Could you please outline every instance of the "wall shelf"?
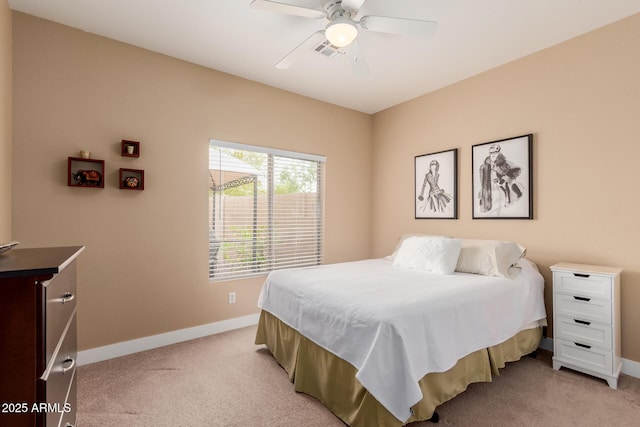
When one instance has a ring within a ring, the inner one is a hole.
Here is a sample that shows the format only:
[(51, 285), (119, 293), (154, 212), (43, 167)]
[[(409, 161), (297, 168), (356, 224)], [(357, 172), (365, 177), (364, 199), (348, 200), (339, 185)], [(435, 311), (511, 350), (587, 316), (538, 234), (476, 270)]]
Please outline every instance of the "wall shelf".
[(136, 190), (140, 191), (144, 190), (144, 170), (139, 169), (135, 169), (119, 168), (119, 188), (126, 190)]
[(121, 156), (128, 157), (134, 157), (136, 158), (140, 157), (140, 142), (127, 140), (122, 140), (121, 145)]
[(67, 169), (68, 186), (74, 187), (97, 188), (104, 188), (104, 172), (105, 160), (89, 159), (74, 157), (68, 157), (68, 171)]

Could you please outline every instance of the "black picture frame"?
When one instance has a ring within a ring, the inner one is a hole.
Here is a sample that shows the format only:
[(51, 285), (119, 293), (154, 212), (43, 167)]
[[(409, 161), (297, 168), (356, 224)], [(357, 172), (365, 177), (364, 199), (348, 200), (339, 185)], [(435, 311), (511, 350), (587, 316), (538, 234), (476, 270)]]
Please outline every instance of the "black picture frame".
[(526, 134), (520, 136), (477, 144), (472, 146), (472, 175), (473, 219), (533, 219), (533, 162), (532, 158), (533, 134)]
[(414, 168), (415, 180), (415, 192), (414, 196), (415, 208), (415, 219), (458, 219), (458, 199), (457, 176), (458, 148), (438, 152), (415, 156)]

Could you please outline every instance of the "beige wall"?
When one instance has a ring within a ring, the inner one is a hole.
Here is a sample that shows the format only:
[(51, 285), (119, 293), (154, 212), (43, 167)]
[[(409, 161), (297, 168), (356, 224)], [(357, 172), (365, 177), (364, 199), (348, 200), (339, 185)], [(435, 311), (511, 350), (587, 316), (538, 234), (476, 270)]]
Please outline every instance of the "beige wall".
[[(640, 266), (635, 217), (640, 206), (633, 178), (640, 153), (637, 119), (640, 114), (640, 54), (634, 43), (640, 36), (640, 16), (636, 16), (369, 117), (25, 15), (14, 12), (14, 120), (13, 238), (29, 246), (86, 244), (80, 268), (80, 349), (84, 349), (253, 313), (261, 279), (210, 285), (207, 280), (206, 143), (213, 138), (327, 155), (326, 262), (334, 262), (389, 254), (401, 233), (420, 232), (516, 240), (528, 247), (529, 257), (539, 264), (547, 282), (546, 300), (550, 315), (551, 302), (549, 265), (561, 261), (602, 264), (622, 267), (623, 357), (640, 362), (640, 339), (635, 332), (640, 320)], [(526, 133), (534, 133), (534, 220), (471, 220), (471, 145)], [(459, 148), (459, 220), (414, 220), (413, 156), (452, 148)], [(95, 157), (107, 160), (107, 185), (101, 190), (66, 187), (66, 159), (82, 148), (90, 149)], [(117, 169), (121, 166), (146, 170), (145, 192), (127, 192), (116, 189)], [(118, 155), (118, 142), (124, 138), (142, 141), (142, 158), (129, 160)], [(227, 305), (227, 291), (238, 293), (238, 304)], [(330, 135), (317, 123), (332, 123)], [(0, 74), (10, 72), (11, 66), (0, 65)]]
[(11, 241), (11, 194), (12, 130), (12, 15), (7, 0), (0, 0), (0, 242), (6, 242)]
[[(261, 279), (210, 284), (207, 277), (208, 159), (209, 138), (326, 155), (326, 262), (369, 258), (371, 245), (370, 228), (372, 142), (371, 116), (323, 103), (19, 13), (14, 13), (14, 176), (13, 235), (26, 246), (87, 245), (80, 262), (79, 347), (85, 349), (255, 313)], [(80, 149), (90, 149), (92, 157), (106, 160), (105, 189), (71, 188), (66, 185), (67, 156), (77, 156)], [(145, 190), (141, 192), (118, 190), (116, 177), (119, 167), (145, 169)], [(141, 156), (138, 160), (119, 156), (120, 139), (141, 141)], [(227, 304), (227, 292), (237, 292), (237, 304)]]
[[(377, 114), (374, 118), (373, 228), (375, 232), (372, 256), (382, 256), (390, 253), (400, 235), (409, 232), (448, 234), (456, 236), (515, 240), (528, 247), (528, 257), (538, 263), (546, 280), (547, 314), (551, 315), (551, 286), (549, 265), (563, 261), (622, 267), (622, 345), (624, 358), (640, 362), (640, 247), (638, 240), (640, 201), (637, 188), (638, 162), (640, 158), (640, 51), (637, 44), (640, 39), (640, 14)], [(534, 133), (534, 220), (472, 220), (471, 167), (471, 145), (519, 135)], [(414, 156), (454, 148), (459, 148), (459, 220), (414, 220), (413, 169)]]

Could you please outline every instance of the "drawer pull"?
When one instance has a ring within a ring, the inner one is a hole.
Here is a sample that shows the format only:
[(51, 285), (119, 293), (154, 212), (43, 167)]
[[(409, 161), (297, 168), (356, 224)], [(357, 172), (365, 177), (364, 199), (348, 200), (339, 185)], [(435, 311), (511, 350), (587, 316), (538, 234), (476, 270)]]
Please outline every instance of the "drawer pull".
[(63, 375), (73, 369), (76, 363), (76, 362), (73, 358), (69, 357), (67, 357), (62, 363), (63, 367), (62, 368), (62, 373)]
[(75, 427), (74, 424), (67, 422), (65, 425), (65, 427)]
[(590, 274), (577, 273), (573, 273), (575, 277), (588, 278), (590, 277)]
[(64, 304), (73, 300), (74, 298), (75, 300), (75, 296), (73, 293), (67, 292), (62, 296), (61, 301), (61, 303)]
[(579, 320), (578, 319), (574, 319), (574, 322), (585, 325), (589, 326), (591, 323), (591, 322)]
[(579, 343), (574, 342), (575, 345), (579, 347), (590, 349), (591, 349), (591, 346), (589, 345), (587, 345)]
[(582, 301), (589, 302), (591, 298), (582, 297), (576, 296), (574, 296), (574, 299), (577, 300)]

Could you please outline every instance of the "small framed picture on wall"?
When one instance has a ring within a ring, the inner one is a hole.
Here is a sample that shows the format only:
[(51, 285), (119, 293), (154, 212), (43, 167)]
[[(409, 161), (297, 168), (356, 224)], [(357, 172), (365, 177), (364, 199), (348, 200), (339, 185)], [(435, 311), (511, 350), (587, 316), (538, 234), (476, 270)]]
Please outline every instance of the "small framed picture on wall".
[(453, 149), (434, 153), (415, 156), (415, 219), (458, 219), (457, 186), (457, 149)]
[(473, 219), (533, 219), (532, 138), (532, 133), (531, 134), (479, 144), (472, 146), (472, 171)]

